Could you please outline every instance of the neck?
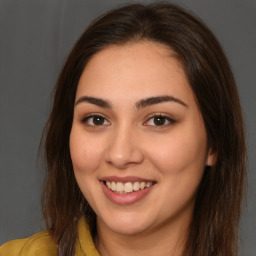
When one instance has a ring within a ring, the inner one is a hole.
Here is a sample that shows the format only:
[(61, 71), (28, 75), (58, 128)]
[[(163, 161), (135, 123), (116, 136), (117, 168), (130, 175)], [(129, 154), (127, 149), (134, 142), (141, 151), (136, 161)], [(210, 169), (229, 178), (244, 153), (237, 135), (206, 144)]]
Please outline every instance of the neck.
[(125, 256), (129, 255), (144, 256), (167, 255), (174, 256), (181, 256), (183, 251), (186, 240), (186, 236), (190, 220), (182, 221), (184, 222), (178, 223), (176, 221), (175, 225), (170, 223), (164, 223), (159, 227), (151, 228), (143, 232), (136, 234), (129, 235), (116, 233), (109, 229), (101, 220), (97, 220), (97, 227), (98, 233), (95, 239), (95, 244), (98, 251), (101, 256)]

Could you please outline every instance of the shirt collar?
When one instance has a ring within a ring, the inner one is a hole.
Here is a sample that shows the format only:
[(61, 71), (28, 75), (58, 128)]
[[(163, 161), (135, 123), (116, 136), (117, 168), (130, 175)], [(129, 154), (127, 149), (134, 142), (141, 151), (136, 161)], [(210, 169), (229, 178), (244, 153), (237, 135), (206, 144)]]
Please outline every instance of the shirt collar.
[(91, 235), (88, 223), (86, 221), (85, 217), (82, 217), (78, 222), (78, 238), (76, 246), (77, 249), (79, 246), (82, 253), (81, 255), (90, 256), (100, 256), (96, 248)]

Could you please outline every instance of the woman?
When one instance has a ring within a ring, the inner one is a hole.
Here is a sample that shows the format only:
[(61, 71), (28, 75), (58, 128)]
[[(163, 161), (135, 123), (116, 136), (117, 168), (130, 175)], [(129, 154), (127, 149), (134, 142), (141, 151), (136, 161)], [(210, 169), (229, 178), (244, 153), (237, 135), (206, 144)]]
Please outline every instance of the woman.
[(140, 255), (237, 256), (238, 227), (245, 175), (246, 153), (241, 109), (234, 79), (227, 60), (217, 40), (203, 23), (179, 7), (162, 3), (149, 5), (133, 4), (111, 11), (91, 24), (75, 45), (59, 77), (56, 88), (53, 108), (45, 129), (43, 144), (47, 166), (47, 174), (42, 201), (43, 212), (47, 230), (29, 238), (10, 242), (0, 248), (1, 255), (120, 255)]

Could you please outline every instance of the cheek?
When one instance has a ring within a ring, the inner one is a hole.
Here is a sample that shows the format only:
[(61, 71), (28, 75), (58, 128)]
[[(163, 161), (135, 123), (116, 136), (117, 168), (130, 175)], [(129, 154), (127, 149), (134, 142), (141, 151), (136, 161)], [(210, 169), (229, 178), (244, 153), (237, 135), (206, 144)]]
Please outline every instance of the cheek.
[(185, 173), (193, 175), (193, 173), (197, 172), (201, 173), (204, 168), (206, 159), (207, 151), (206, 135), (204, 130), (200, 129), (200, 133), (195, 129), (198, 127), (184, 127), (184, 129), (178, 129), (172, 133), (170, 133), (170, 136), (166, 136), (160, 139), (156, 139), (153, 146), (148, 145), (146, 149), (149, 149), (148, 154), (156, 167), (164, 174), (169, 174), (180, 175)]
[(97, 186), (97, 172), (95, 172), (99, 165), (101, 156), (102, 154), (99, 149), (101, 148), (95, 140), (90, 139), (90, 136), (86, 135), (84, 131), (79, 127), (74, 126), (71, 131), (70, 138), (70, 151), (74, 172), (75, 177), (79, 187), (84, 196), (91, 206), (94, 206), (95, 197), (100, 192), (94, 188)]
[(203, 176), (207, 150), (206, 135), (202, 128), (199, 133), (198, 131), (192, 127), (187, 126), (181, 129), (177, 129), (177, 131), (170, 132), (169, 136), (165, 136), (165, 138), (154, 140), (154, 147), (149, 145), (147, 147), (151, 151), (147, 151), (151, 161), (160, 174), (160, 182), (163, 186), (159, 186), (160, 194), (164, 195), (156, 200), (159, 204), (165, 206), (161, 212), (162, 215), (167, 216), (171, 213), (177, 213), (187, 209), (192, 210), (197, 189)]
[(74, 127), (71, 131), (70, 138), (70, 152), (73, 165), (75, 173), (76, 172), (82, 172), (91, 173), (98, 167), (102, 153), (98, 144), (94, 139), (92, 142), (89, 136), (85, 136), (84, 132)]

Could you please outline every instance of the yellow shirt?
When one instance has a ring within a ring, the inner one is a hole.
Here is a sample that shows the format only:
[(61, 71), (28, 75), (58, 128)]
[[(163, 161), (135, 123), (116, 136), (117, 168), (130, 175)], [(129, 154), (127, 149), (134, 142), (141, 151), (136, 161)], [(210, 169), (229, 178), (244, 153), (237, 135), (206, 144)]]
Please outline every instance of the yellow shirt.
[[(0, 256), (58, 256), (58, 245), (53, 241), (51, 237), (47, 231), (43, 231), (36, 234), (28, 238), (15, 240), (6, 243), (0, 247)], [(80, 219), (78, 225), (78, 238), (76, 242), (75, 256), (100, 256), (96, 249), (87, 224), (84, 218)]]

